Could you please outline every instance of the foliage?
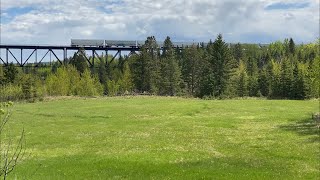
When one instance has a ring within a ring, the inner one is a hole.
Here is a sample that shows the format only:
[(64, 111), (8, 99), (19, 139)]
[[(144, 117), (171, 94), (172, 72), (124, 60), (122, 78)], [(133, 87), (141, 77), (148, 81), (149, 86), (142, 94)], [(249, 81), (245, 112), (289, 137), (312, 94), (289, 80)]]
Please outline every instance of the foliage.
[(194, 46), (184, 50), (182, 56), (183, 59), (181, 63), (182, 65), (182, 69), (181, 71), (183, 80), (185, 85), (184, 86), (188, 94), (194, 96), (200, 91), (198, 89), (200, 86), (199, 82), (202, 74), (202, 71), (205, 71), (200, 69), (203, 67), (209, 67), (207, 66), (202, 66), (202, 62), (204, 64), (205, 62), (202, 57), (201, 50)]
[(99, 82), (98, 77), (93, 77), (88, 69), (85, 69), (83, 73), (81, 74), (80, 75), (74, 66), (65, 66), (67, 67), (62, 67), (57, 69), (57, 73), (49, 75), (49, 76), (46, 81), (47, 91), (49, 95), (54, 96), (65, 96), (69, 95), (88, 96), (95, 96), (102, 95), (103, 91), (103, 87), (102, 86)]
[(209, 41), (208, 46), (203, 45), (186, 47), (182, 49), (173, 47), (170, 37), (165, 38), (164, 48), (160, 49), (154, 36), (147, 38), (139, 53), (132, 53), (130, 57), (120, 55), (120, 58), (112, 58), (103, 57), (89, 69), (87, 60), (93, 61), (93, 57), (84, 57), (85, 51), (81, 50), (72, 57), (64, 61), (64, 65), (54, 62), (54, 67), (41, 67), (40, 69), (18, 68), (13, 64), (0, 68), (0, 86), (3, 91), (0, 95), (4, 100), (17, 100), (26, 99), (33, 101), (47, 95), (54, 96), (96, 96), (105, 94), (111, 96), (136, 93), (144, 93), (168, 96), (184, 96), (218, 98), (230, 98), (247, 96), (254, 97), (263, 96), (269, 98), (302, 99), (319, 98), (319, 72), (320, 57), (318, 51), (318, 42), (314, 43), (296, 45), (292, 38), (274, 42), (268, 45), (246, 44), (228, 44), (224, 42), (221, 34), (213, 41)]
[(0, 95), (0, 102), (11, 101), (23, 100), (24, 96), (21, 86), (9, 83), (10, 84), (8, 84), (1, 86), (0, 87), (1, 88)]
[(114, 80), (109, 80), (108, 82), (107, 80), (108, 95), (110, 96), (114, 96), (118, 95), (120, 87), (119, 82)]
[(236, 80), (237, 84), (237, 95), (240, 97), (248, 96), (248, 76), (246, 70), (245, 64), (241, 61), (240, 60), (239, 68), (237, 72), (237, 76)]
[(15, 80), (18, 73), (18, 71), (14, 64), (12, 63), (10, 63), (4, 70), (4, 78), (7, 84), (8, 83), (14, 83)]
[(98, 77), (92, 77), (92, 76), (89, 70), (85, 70), (83, 74), (82, 72), (81, 78), (79, 84), (79, 85), (76, 90), (76, 95), (83, 96), (101, 96), (103, 93), (103, 87), (99, 82)]
[(76, 67), (76, 68), (80, 73), (84, 73), (87, 68), (88, 70), (88, 64), (86, 60), (84, 55), (86, 54), (85, 50), (81, 49), (77, 54), (76, 52), (70, 62), (70, 64), (71, 64)]
[(208, 54), (209, 70), (206, 77), (204, 77), (208, 80), (203, 82), (205, 83), (209, 83), (213, 85), (205, 89), (205, 92), (204, 92), (200, 94), (207, 95), (212, 95), (216, 97), (222, 95), (226, 88), (230, 76), (232, 65), (232, 60), (231, 55), (229, 49), (227, 45), (223, 40), (221, 34), (219, 34), (215, 41), (211, 44), (209, 42), (208, 49), (207, 47)]
[(168, 95), (173, 96), (177, 94), (180, 90), (181, 78), (181, 70), (175, 55), (175, 51), (174, 51), (172, 42), (168, 36), (164, 42), (164, 48), (165, 48), (161, 57), (160, 68), (161, 80), (159, 90), (159, 94), (162, 95)]

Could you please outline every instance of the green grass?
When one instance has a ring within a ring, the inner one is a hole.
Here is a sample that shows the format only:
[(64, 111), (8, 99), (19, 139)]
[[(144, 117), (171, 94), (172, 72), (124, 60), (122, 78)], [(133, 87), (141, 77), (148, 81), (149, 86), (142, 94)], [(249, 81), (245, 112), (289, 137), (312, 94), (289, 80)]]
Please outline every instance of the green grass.
[(114, 98), (80, 99), (64, 99), (28, 104), (16, 104), (9, 126), (18, 133), (24, 127), (26, 131), (27, 147), (27, 155), (8, 178), (27, 179), (176, 179), (317, 179), (320, 175), (320, 144), (319, 132), (310, 118), (312, 112), (317, 112), (320, 104), (316, 101), (258, 100), (206, 100), (159, 97), (118, 97)]

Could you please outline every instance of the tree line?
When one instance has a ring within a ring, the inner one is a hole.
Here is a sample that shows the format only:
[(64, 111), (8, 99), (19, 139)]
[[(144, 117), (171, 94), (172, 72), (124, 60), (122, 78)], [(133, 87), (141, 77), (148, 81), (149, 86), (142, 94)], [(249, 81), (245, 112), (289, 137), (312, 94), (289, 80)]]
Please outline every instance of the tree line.
[(274, 42), (268, 45), (244, 44), (227, 44), (220, 33), (214, 41), (210, 40), (207, 46), (197, 45), (180, 49), (173, 47), (170, 37), (165, 38), (163, 49), (158, 48), (156, 39), (152, 36), (147, 38), (139, 53), (114, 59), (105, 56), (99, 60), (95, 59), (96, 64), (93, 68), (89, 68), (88, 63), (84, 56), (85, 52), (78, 53), (66, 60), (65, 65), (61, 66), (56, 62), (53, 66), (36, 69), (17, 68), (14, 64), (0, 68), (1, 100), (15, 100), (24, 99), (33, 100), (47, 96), (66, 96), (70, 95), (81, 96), (98, 96), (107, 95), (112, 96), (130, 94), (148, 94), (164, 96), (184, 96), (206, 98), (264, 97), (279, 99), (302, 99), (319, 98), (320, 65), (319, 46), (320, 41), (313, 43), (296, 45), (292, 38)]

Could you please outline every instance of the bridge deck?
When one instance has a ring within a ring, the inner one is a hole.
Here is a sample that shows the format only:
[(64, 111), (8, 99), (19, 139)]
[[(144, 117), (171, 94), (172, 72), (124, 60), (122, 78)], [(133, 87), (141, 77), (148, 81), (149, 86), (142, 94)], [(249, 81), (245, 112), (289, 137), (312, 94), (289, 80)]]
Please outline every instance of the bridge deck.
[(141, 47), (137, 46), (139, 47), (96, 47), (90, 46), (92, 47), (87, 46), (83, 47), (75, 46), (62, 46), (44, 45), (6, 45), (0, 44), (0, 49), (44, 49), (61, 50), (65, 50), (63, 49), (70, 50), (78, 50), (81, 48), (85, 49), (86, 50), (104, 50), (119, 51), (117, 50), (124, 51), (139, 51)]

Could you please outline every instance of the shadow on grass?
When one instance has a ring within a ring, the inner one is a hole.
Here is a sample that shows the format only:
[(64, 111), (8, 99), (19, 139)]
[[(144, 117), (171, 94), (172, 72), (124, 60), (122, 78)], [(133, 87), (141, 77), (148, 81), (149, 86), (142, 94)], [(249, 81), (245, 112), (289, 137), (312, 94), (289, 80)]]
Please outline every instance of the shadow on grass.
[(298, 135), (305, 136), (309, 136), (309, 142), (320, 142), (320, 129), (317, 125), (316, 121), (311, 118), (307, 118), (309, 119), (304, 119), (302, 120), (291, 124), (285, 125), (280, 126), (280, 129), (297, 133)]

